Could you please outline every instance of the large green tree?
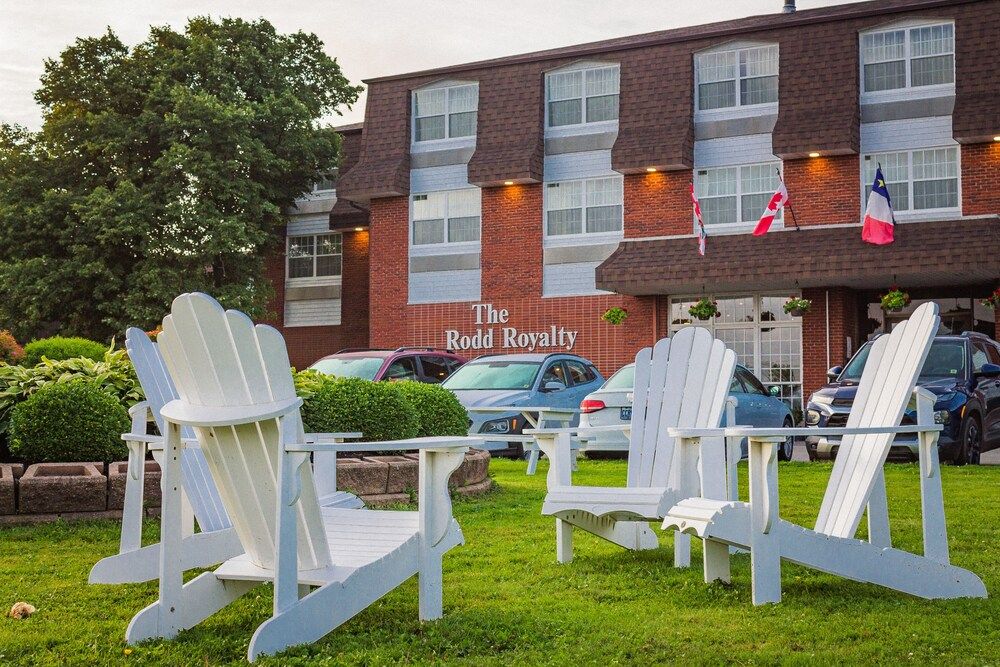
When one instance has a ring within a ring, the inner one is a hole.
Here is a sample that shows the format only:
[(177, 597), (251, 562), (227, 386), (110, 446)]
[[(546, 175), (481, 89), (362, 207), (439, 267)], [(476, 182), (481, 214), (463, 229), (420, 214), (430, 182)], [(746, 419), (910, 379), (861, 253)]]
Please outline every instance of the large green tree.
[(0, 326), (23, 338), (55, 332), (105, 339), (131, 325), (153, 327), (179, 292), (198, 290), (211, 293), (226, 305), (262, 316), (271, 290), (264, 275), (266, 254), (274, 247), (284, 208), (309, 188), (319, 173), (336, 165), (340, 138), (319, 119), (355, 102), (361, 87), (352, 86), (314, 34), (279, 34), (267, 20), (193, 18), (182, 32), (155, 26), (145, 41), (130, 49), (110, 30), (101, 37), (79, 39), (56, 59), (47, 61), (37, 98), (45, 118), (40, 132), (9, 126), (0, 127)]

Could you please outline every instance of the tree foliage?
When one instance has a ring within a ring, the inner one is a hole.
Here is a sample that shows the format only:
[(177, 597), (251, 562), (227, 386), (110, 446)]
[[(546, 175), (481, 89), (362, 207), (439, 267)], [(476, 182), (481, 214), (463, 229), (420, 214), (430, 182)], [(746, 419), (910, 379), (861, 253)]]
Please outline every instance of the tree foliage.
[(309, 188), (319, 173), (336, 166), (340, 138), (318, 120), (356, 101), (360, 88), (350, 84), (314, 34), (279, 34), (268, 21), (192, 18), (183, 32), (155, 26), (145, 41), (130, 49), (109, 29), (103, 36), (80, 39), (47, 63), (36, 99), (43, 109), (44, 124), (37, 134), (12, 125), (0, 127), (0, 325), (22, 338), (54, 333), (68, 333), (102, 340), (132, 324), (150, 329), (168, 309), (172, 297), (194, 289), (210, 293), (226, 305), (261, 318), (271, 291), (265, 277), (265, 256), (273, 247), (284, 209)]

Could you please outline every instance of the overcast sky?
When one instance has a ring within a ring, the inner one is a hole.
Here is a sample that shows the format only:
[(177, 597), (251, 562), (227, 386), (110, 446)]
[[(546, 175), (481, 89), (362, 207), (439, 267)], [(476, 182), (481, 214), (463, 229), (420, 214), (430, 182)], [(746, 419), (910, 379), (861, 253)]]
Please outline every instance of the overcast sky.
[[(0, 0), (0, 122), (19, 123), (37, 130), (42, 118), (33, 97), (46, 58), (53, 58), (77, 37), (99, 35), (110, 26), (126, 44), (133, 45), (147, 37), (149, 26), (168, 24), (181, 31), (187, 18), (209, 12), (214, 16), (265, 17), (281, 32), (306, 31), (316, 33), (353, 83), (370, 78), (664, 29), (781, 11), (783, 0), (632, 0), (624, 3), (607, 0), (449, 0), (374, 0), (313, 0), (309, 2), (280, 0)], [(363, 120), (364, 96), (351, 110), (343, 110), (343, 118), (331, 118), (335, 125)], [(851, 0), (798, 0), (799, 9), (840, 4)]]

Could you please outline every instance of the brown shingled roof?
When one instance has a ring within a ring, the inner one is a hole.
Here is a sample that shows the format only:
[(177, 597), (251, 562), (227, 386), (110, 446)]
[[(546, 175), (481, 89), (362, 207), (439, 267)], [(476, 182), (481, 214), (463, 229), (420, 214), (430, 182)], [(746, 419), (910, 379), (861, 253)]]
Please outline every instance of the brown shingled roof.
[(597, 288), (632, 295), (683, 294), (836, 286), (859, 288), (879, 287), (895, 282), (910, 288), (946, 285), (994, 284), (1000, 276), (1000, 215), (897, 225), (895, 243), (881, 247), (862, 242), (860, 225), (787, 229), (756, 238), (748, 234), (709, 236), (706, 257), (698, 256), (696, 238), (627, 240), (595, 270)]

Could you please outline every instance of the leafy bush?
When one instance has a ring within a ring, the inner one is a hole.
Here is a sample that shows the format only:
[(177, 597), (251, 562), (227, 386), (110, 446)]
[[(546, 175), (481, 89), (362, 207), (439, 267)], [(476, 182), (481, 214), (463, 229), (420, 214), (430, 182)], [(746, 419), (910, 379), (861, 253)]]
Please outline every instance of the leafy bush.
[(34, 366), (41, 362), (43, 357), (53, 361), (57, 361), (83, 357), (96, 361), (101, 361), (108, 350), (107, 346), (95, 341), (83, 338), (53, 336), (49, 338), (40, 339), (27, 344), (24, 349), (25, 355), (23, 365)]
[(126, 408), (143, 399), (143, 394), (125, 350), (113, 350), (105, 353), (101, 361), (94, 361), (88, 358), (77, 358), (58, 361), (46, 361), (32, 367), (0, 365), (0, 434), (7, 431), (12, 408), (43, 387), (80, 380), (90, 381), (102, 391), (115, 399)]
[(6, 330), (0, 330), (0, 363), (13, 364), (19, 363), (24, 356), (24, 350), (10, 332)]
[(419, 423), (418, 436), (462, 436), (468, 434), (468, 416), (465, 409), (458, 400), (455, 394), (439, 385), (422, 383), (413, 381), (392, 383), (411, 403), (416, 410)]
[(304, 400), (302, 415), (304, 427), (307, 432), (363, 432), (363, 441), (378, 441), (395, 440), (415, 437), (420, 427), (416, 409), (398, 388), (397, 383), (373, 382), (357, 378), (339, 378), (324, 375), (315, 371), (303, 371), (295, 374), (297, 391)]
[(119, 436), (130, 428), (129, 414), (119, 400), (91, 381), (76, 380), (43, 387), (13, 409), (10, 422), (10, 449), (12, 454), (29, 462), (78, 461), (100, 461), (107, 462), (124, 459), (127, 455), (127, 448)]

